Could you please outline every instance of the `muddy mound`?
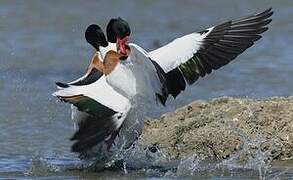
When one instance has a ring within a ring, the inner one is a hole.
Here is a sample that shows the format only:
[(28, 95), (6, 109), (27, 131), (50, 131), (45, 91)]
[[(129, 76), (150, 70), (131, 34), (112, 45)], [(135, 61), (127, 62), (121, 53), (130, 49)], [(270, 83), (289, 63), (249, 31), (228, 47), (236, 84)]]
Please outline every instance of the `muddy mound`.
[(241, 163), (247, 163), (255, 158), (264, 157), (265, 161), (289, 159), (293, 157), (293, 97), (283, 98), (273, 98), (262, 100), (243, 99), (226, 97), (218, 98), (211, 101), (196, 101), (173, 112), (165, 114), (158, 119), (147, 119), (145, 122), (145, 128), (140, 140), (140, 145), (144, 148), (156, 147), (166, 154), (172, 159), (180, 159), (194, 155), (205, 157), (217, 160), (230, 159), (234, 156)]

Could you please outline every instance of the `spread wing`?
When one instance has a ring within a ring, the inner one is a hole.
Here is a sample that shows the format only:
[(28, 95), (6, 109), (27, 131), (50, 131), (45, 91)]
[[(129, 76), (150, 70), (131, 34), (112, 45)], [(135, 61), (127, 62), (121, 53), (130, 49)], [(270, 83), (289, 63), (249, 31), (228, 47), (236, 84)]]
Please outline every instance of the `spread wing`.
[[(72, 85), (66, 88), (57, 91), (53, 95), (57, 97), (62, 101), (72, 104), (77, 107), (78, 110), (86, 113), (87, 115), (82, 118), (78, 123), (79, 127), (78, 131), (72, 136), (71, 140), (75, 141), (72, 147), (72, 151), (77, 152), (83, 152), (91, 148), (99, 143), (108, 139), (114, 140), (123, 122), (126, 117), (129, 110), (131, 106), (129, 100), (115, 91), (111, 86), (107, 84), (105, 77), (103, 75), (100, 79), (88, 85), (84, 85), (78, 86)], [(112, 142), (107, 146), (111, 147)]]
[(149, 53), (150, 58), (158, 63), (166, 73), (167, 84), (169, 92), (175, 98), (180, 92), (184, 90), (186, 85), (185, 80), (189, 85), (194, 83), (199, 78), (211, 73), (214, 70), (218, 69), (227, 64), (234, 59), (263, 36), (260, 35), (268, 29), (267, 25), (271, 22), (270, 18), (273, 13), (271, 8), (263, 12), (233, 21), (228, 21), (219, 25), (212, 27), (200, 32), (195, 32), (174, 40), (174, 41), (160, 48), (150, 52)]

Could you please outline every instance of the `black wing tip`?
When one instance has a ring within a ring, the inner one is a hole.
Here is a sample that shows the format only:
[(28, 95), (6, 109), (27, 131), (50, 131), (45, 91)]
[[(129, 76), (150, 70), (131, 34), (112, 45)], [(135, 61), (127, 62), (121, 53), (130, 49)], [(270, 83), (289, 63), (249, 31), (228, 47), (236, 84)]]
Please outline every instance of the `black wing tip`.
[[(202, 77), (207, 74), (211, 73), (212, 69), (218, 69), (223, 66), (227, 64), (234, 59), (244, 51), (253, 45), (255, 41), (257, 41), (263, 37), (260, 35), (269, 29), (267, 25), (272, 21), (271, 16), (274, 14), (273, 9), (271, 7), (259, 13), (235, 20), (229, 21), (216, 26), (205, 39), (207, 44), (211, 43), (209, 47), (203, 43), (202, 50), (197, 52), (199, 57), (192, 63), (192, 59), (181, 65), (179, 68), (188, 84), (193, 84), (197, 80), (199, 76)], [(203, 34), (207, 31), (203, 31), (199, 34)], [(212, 47), (211, 44), (218, 46), (216, 47)], [(201, 54), (202, 51), (207, 51), (205, 53)], [(195, 65), (196, 69), (194, 67)]]
[(71, 147), (71, 152), (80, 153), (81, 152), (79, 148), (76, 147), (76, 143), (74, 143)]
[(75, 142), (71, 147), (71, 152), (77, 153), (81, 153), (87, 150), (87, 148), (83, 148), (81, 144), (79, 142)]
[[(100, 140), (96, 138), (95, 139), (96, 135), (97, 134), (92, 132), (91, 126), (85, 126), (88, 128), (84, 129), (83, 129), (81, 124), (78, 125), (80, 125), (79, 130), (75, 132), (69, 140), (72, 141), (76, 141), (72, 144), (71, 148), (71, 152), (80, 153), (84, 152), (90, 149), (97, 144), (100, 143)], [(87, 134), (85, 133), (91, 132), (93, 133)], [(84, 131), (84, 130), (88, 130), (89, 131)], [(87, 125), (91, 125), (93, 124), (89, 124)]]
[[(272, 7), (267, 8), (269, 9), (264, 10), (264, 11), (257, 14), (254, 16), (258, 16), (263, 17), (262, 20), (262, 22), (266, 22), (265, 23), (261, 25), (261, 31), (258, 33), (256, 34), (261, 34), (265, 32), (269, 29), (268, 25), (272, 22), (272, 16), (274, 13), (274, 11)], [(261, 37), (263, 36), (259, 35), (260, 37), (253, 41), (258, 41), (260, 38), (261, 40)]]
[(55, 82), (55, 83), (58, 87), (65, 88), (69, 87), (69, 85), (65, 83), (59, 82)]
[(257, 17), (258, 16), (263, 17), (263, 19), (271, 20), (270, 21), (270, 23), (272, 19), (271, 18), (274, 13), (273, 8), (271, 7), (267, 9), (262, 12), (256, 14), (255, 16)]
[(273, 15), (274, 12), (272, 7), (270, 7), (263, 11), (263, 13), (271, 14), (269, 13), (272, 13)]
[(87, 136), (86, 138), (72, 137), (69, 139), (72, 141), (76, 141), (72, 144), (71, 148), (71, 152), (77, 153), (81, 153), (85, 152), (89, 150), (95, 146), (100, 143), (105, 139), (103, 137), (102, 139), (95, 134), (91, 136)]
[(77, 140), (77, 138), (76, 133), (70, 137), (69, 140), (72, 141)]
[(268, 12), (266, 14), (266, 19), (271, 19), (271, 18), (274, 13), (274, 11), (272, 7), (268, 9), (264, 12)]
[(105, 142), (109, 139), (108, 137), (115, 139), (117, 135), (117, 134), (114, 133), (117, 132), (116, 124), (115, 124), (117, 119), (113, 120), (112, 118), (108, 117), (102, 119), (94, 117), (95, 116), (89, 116), (85, 119), (81, 120), (78, 124), (78, 130), (70, 137), (70, 141), (74, 141), (71, 147), (71, 151), (73, 152), (80, 153), (86, 152), (90, 150), (99, 144), (103, 142)]
[(255, 14), (254, 16), (264, 16), (271, 17), (269, 16), (273, 15), (274, 12), (272, 7), (270, 7), (266, 9), (265, 10)]

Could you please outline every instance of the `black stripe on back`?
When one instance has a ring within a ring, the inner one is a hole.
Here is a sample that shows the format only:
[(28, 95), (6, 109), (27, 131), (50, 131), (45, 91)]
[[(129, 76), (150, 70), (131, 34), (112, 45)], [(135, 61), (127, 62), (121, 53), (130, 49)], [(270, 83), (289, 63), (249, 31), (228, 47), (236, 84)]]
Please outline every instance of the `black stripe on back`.
[(88, 85), (98, 80), (103, 74), (103, 73), (98, 70), (99, 69), (93, 68), (87, 77), (75, 83), (71, 84), (72, 85), (80, 86), (84, 85)]
[(104, 74), (97, 69), (93, 68), (89, 74), (83, 79), (77, 82), (70, 84), (68, 84), (60, 82), (55, 82), (56, 85), (62, 88), (66, 88), (70, 86), (68, 85), (73, 85), (77, 86), (88, 85), (95, 82), (96, 81)]
[(55, 82), (56, 85), (62, 88), (66, 88), (70, 86), (69, 85), (65, 83), (59, 82)]

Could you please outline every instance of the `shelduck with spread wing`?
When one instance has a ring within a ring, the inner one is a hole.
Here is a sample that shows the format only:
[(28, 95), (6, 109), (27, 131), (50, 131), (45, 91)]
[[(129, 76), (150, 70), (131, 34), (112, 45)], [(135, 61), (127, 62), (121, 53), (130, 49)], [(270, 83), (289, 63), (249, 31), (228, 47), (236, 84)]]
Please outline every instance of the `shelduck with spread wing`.
[[(136, 112), (137, 108), (148, 104), (153, 108), (147, 110), (150, 111), (159, 103), (165, 105), (167, 99), (170, 95), (175, 99), (180, 93), (185, 90), (187, 85), (191, 85), (200, 78), (226, 65), (251, 46), (262, 37), (261, 34), (268, 30), (267, 26), (271, 21), (270, 17), (274, 14), (271, 8), (260, 13), (236, 20), (228, 21), (199, 32), (195, 32), (176, 39), (168, 44), (151, 52), (148, 52), (139, 46), (133, 43), (128, 43), (130, 32), (129, 24), (121, 18), (111, 19), (107, 27), (107, 42), (101, 29), (96, 25), (91, 25), (86, 32), (86, 39), (96, 50), (86, 74), (81, 78), (70, 83), (57, 83), (60, 89), (53, 94), (63, 101), (73, 104), (80, 111), (86, 114), (87, 117), (78, 122), (79, 128), (72, 138), (75, 142), (72, 148), (73, 151), (83, 153), (88, 151), (98, 144), (106, 144), (110, 151), (121, 128), (127, 131), (137, 118), (131, 118), (131, 111)], [(141, 132), (143, 126), (139, 126), (136, 132)], [(132, 136), (139, 136), (140, 133), (135, 133), (132, 130)], [(128, 126), (124, 125), (126, 120), (128, 120)], [(143, 118), (138, 120), (143, 124)]]

